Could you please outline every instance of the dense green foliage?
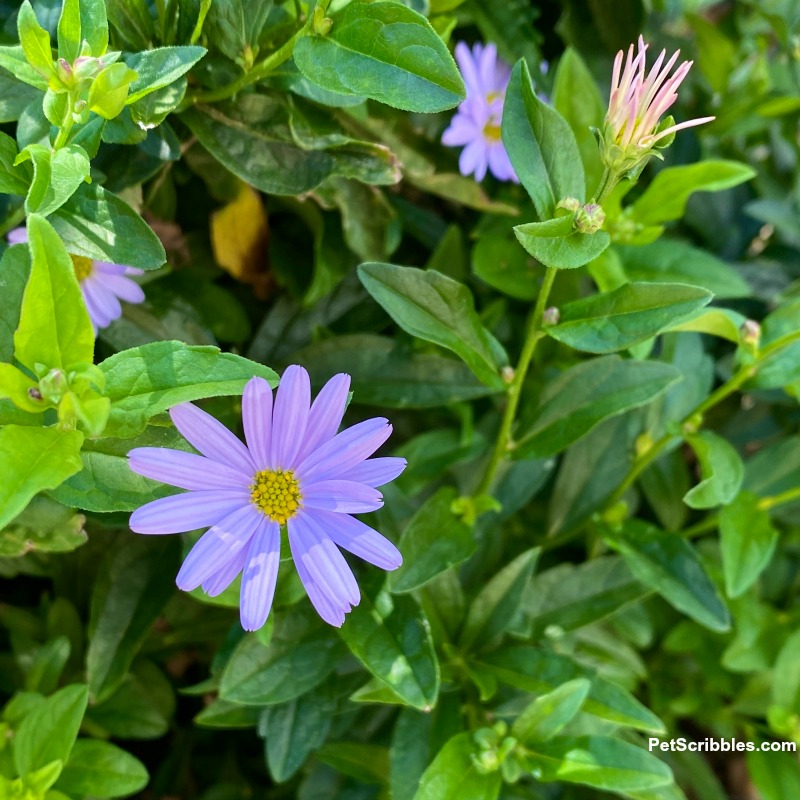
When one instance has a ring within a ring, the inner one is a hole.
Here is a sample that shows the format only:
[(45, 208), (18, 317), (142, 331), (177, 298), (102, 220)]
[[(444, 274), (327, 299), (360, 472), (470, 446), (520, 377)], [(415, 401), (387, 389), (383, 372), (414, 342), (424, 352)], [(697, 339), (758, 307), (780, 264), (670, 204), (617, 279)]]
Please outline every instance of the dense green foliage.
[[(684, 752), (651, 746), (654, 739), (800, 743), (800, 412), (800, 295), (798, 13), (793, 2), (454, 0), (0, 0), (0, 233), (26, 225), (28, 244), (2, 245), (0, 275), (0, 799), (69, 800), (121, 797), (279, 800), (583, 800), (612, 794), (636, 800), (800, 798), (800, 764), (790, 752)], [(127, 528), (131, 511), (174, 490), (130, 471), (126, 456), (136, 446), (187, 448), (165, 412), (193, 400), (239, 433), (242, 389), (253, 375), (275, 384), (289, 363), (306, 366), (316, 389), (338, 371), (354, 379), (346, 423), (381, 414), (395, 425), (386, 452), (409, 460), (369, 523), (399, 545), (405, 563), (391, 574), (354, 561), (363, 597), (339, 630), (322, 623), (307, 600), (286, 545), (272, 612), (264, 629), (245, 634), (238, 618), (238, 583), (216, 597), (174, 587), (180, 560), (200, 535), (137, 536)], [(680, 49), (696, 62), (670, 112), (677, 121), (713, 114), (715, 121), (663, 138), (633, 165), (611, 141), (604, 117), (614, 54), (642, 33), (653, 51)], [(440, 139), (466, 88), (451, 52), (457, 40), (494, 42), (511, 71), (501, 135), (520, 184), (467, 178)], [(81, 294), (79, 259), (138, 267), (147, 298), (97, 333)]]

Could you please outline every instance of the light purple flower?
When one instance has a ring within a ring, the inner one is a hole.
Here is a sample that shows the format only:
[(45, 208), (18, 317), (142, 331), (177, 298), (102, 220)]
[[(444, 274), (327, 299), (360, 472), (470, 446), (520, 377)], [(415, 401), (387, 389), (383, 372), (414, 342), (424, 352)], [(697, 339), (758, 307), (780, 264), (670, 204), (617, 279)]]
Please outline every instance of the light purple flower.
[(501, 139), (501, 124), (504, 100), (511, 72), (509, 66), (497, 57), (496, 46), (492, 43), (485, 45), (478, 43), (470, 50), (466, 43), (460, 41), (455, 48), (455, 56), (465, 81), (467, 97), (460, 105), (449, 126), (442, 135), (442, 143), (448, 146), (464, 146), (459, 159), (459, 169), (462, 175), (474, 174), (476, 180), (482, 181), (488, 170), (500, 181), (518, 181)]
[(245, 630), (257, 630), (265, 624), (272, 605), (279, 565), (281, 529), (286, 525), (292, 558), (311, 602), (324, 620), (337, 628), (360, 599), (359, 587), (339, 547), (385, 570), (397, 569), (403, 560), (393, 543), (351, 515), (380, 509), (384, 500), (376, 488), (396, 478), (406, 466), (406, 459), (389, 457), (369, 458), (388, 438), (393, 428), (384, 417), (365, 420), (337, 434), (346, 407), (351, 377), (340, 373), (329, 380), (311, 404), (310, 380), (305, 368), (290, 365), (283, 374), (274, 404), (271, 388), (263, 378), (254, 377), (246, 384), (241, 405), (246, 446), (216, 419), (188, 402), (171, 409), (170, 414), (178, 430), (202, 455), (161, 448), (136, 448), (129, 453), (130, 467), (136, 473), (190, 491), (151, 502), (131, 514), (130, 529), (142, 534), (170, 534), (211, 526), (191, 550), (177, 575), (177, 587), (188, 592), (200, 586), (212, 597), (224, 591), (241, 572), (240, 619)]
[[(145, 297), (143, 290), (131, 277), (144, 274), (142, 270), (128, 266), (95, 260), (79, 255), (71, 255), (76, 275), (78, 279), (91, 321), (95, 329), (106, 327), (122, 314), (121, 300), (131, 303), (141, 303)], [(21, 227), (8, 232), (7, 239), (10, 244), (26, 243), (28, 239), (26, 228)]]

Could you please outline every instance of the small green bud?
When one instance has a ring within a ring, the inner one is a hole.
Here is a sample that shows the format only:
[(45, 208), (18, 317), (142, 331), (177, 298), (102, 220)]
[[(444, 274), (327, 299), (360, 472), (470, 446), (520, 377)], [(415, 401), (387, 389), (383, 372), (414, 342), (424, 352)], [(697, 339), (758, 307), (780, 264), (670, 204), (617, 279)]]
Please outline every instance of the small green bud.
[(556, 307), (549, 307), (544, 312), (542, 321), (545, 326), (555, 325), (559, 323), (560, 317), (560, 310)]
[(51, 370), (39, 381), (38, 390), (43, 398), (54, 405), (58, 404), (68, 388), (68, 384), (67, 377), (61, 369), (56, 368)]
[(746, 319), (740, 327), (739, 331), (741, 343), (747, 348), (756, 351), (759, 345), (762, 331), (759, 323), (751, 319)]
[(557, 204), (555, 208), (567, 210), (572, 213), (578, 212), (581, 206), (580, 202), (577, 198), (571, 197), (562, 198)]
[(600, 205), (593, 203), (587, 203), (577, 210), (575, 220), (575, 226), (578, 231), (587, 234), (594, 234), (602, 228), (605, 221), (605, 213)]

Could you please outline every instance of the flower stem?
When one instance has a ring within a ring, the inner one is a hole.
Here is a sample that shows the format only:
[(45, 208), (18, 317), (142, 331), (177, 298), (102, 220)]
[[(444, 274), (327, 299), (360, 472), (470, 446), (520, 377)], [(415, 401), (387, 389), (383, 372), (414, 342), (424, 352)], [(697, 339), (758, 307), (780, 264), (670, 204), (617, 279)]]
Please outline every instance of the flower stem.
[(525, 342), (507, 394), (507, 402), (494, 448), (480, 484), (476, 493), (479, 496), (490, 492), (499, 468), (512, 446), (512, 432), (524, 382), (539, 340), (543, 337), (542, 322), (548, 298), (556, 276), (557, 270), (553, 268), (547, 268), (534, 309), (527, 324)]
[(314, 17), (310, 16), (287, 42), (230, 84), (211, 90), (191, 93), (185, 99), (177, 111), (184, 111), (196, 104), (216, 102), (232, 97), (249, 85), (264, 79), (278, 67), (289, 59), (298, 40), (308, 34)]
[(53, 145), (53, 150), (58, 150), (62, 148), (66, 145), (72, 128), (74, 124), (74, 119), (73, 115), (74, 109), (73, 98), (70, 93), (67, 97), (67, 107), (66, 112), (55, 141)]

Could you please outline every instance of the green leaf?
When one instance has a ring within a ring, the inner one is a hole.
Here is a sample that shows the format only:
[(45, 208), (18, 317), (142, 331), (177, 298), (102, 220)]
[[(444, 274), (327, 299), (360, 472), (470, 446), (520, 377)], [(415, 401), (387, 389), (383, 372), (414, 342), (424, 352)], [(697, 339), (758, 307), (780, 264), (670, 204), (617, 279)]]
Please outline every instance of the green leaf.
[(668, 167), (659, 171), (645, 191), (627, 211), (637, 223), (645, 225), (654, 225), (673, 220), (677, 220), (683, 216), (688, 199), (695, 191), (723, 191), (750, 180), (756, 176), (756, 171), (748, 165), (737, 161), (721, 160), (705, 160), (701, 162), (689, 165)]
[(484, 774), (478, 770), (471, 757), (473, 751), (477, 750), (470, 733), (466, 732), (455, 735), (445, 744), (425, 771), (413, 800), (494, 800), (499, 796), (502, 785), (502, 779), (499, 772)]
[(0, 472), (3, 476), (0, 486), (0, 530), (18, 515), (38, 492), (49, 489), (53, 489), (80, 469), (81, 465), (79, 454), (84, 435), (74, 430), (59, 430), (55, 428), (43, 428), (7, 425), (0, 430)]
[(105, 432), (105, 436), (130, 437), (143, 430), (148, 419), (180, 403), (211, 397), (241, 394), (247, 381), (254, 376), (263, 377), (275, 386), (278, 380), (277, 374), (269, 368), (231, 353), (221, 353), (218, 348), (210, 346), (191, 346), (175, 341), (151, 343), (113, 355), (99, 365), (106, 377), (106, 394), (112, 401), (111, 413)]
[(84, 40), (89, 44), (91, 56), (98, 57), (104, 55), (108, 47), (108, 23), (106, 15), (106, 5), (104, 0), (64, 0), (58, 26), (58, 55), (71, 63), (80, 55), (81, 47)]
[(327, 90), (347, 95), (364, 96), (403, 110), (430, 113), (452, 108), (465, 98), (465, 87), (454, 61), (447, 48), (425, 18), (401, 4), (384, 2), (373, 3), (368, 0), (354, 0), (342, 9), (331, 14), (332, 26), (328, 35), (306, 35), (295, 44), (293, 55), (296, 65), (308, 79)]
[(389, 773), (389, 753), (386, 747), (377, 744), (354, 742), (328, 742), (321, 747), (317, 754), (317, 758), (322, 762), (331, 766), (339, 772), (354, 778), (361, 783), (387, 785)]
[(577, 678), (563, 684), (556, 689), (537, 698), (521, 713), (512, 726), (511, 734), (525, 745), (550, 739), (561, 731), (575, 716), (591, 690), (591, 681), (585, 678)]
[(149, 776), (146, 768), (138, 759), (116, 746), (107, 742), (83, 739), (76, 742), (68, 761), (56, 784), (56, 788), (72, 795), (114, 798), (130, 795), (144, 788), (148, 782)]
[(265, 738), (265, 752), (268, 769), (274, 781), (281, 783), (287, 781), (301, 768), (311, 753), (321, 746), (327, 737), (336, 707), (331, 691), (324, 685), (288, 702), (267, 707), (263, 712), (259, 722), (259, 736)]
[(552, 94), (552, 106), (568, 121), (576, 140), (586, 178), (586, 197), (591, 197), (596, 193), (602, 174), (602, 164), (597, 141), (592, 133), (591, 128), (602, 129), (606, 107), (593, 77), (582, 58), (574, 48), (568, 47), (561, 57), (556, 70)]
[(536, 97), (526, 62), (520, 60), (514, 67), (505, 95), (502, 125), (502, 139), (516, 174), (532, 199), (540, 220), (550, 220), (554, 215), (557, 203), (564, 198), (573, 197), (583, 202), (585, 196), (585, 179), (579, 147), (567, 121), (556, 110)]
[(774, 660), (773, 677), (771, 691), (771, 698), (772, 704), (794, 714), (800, 712), (800, 631), (795, 630), (788, 636)]
[(55, 691), (63, 671), (70, 656), (71, 647), (69, 638), (62, 635), (49, 640), (37, 651), (30, 664), (25, 679), (25, 691), (49, 694)]
[(125, 102), (129, 106), (147, 95), (168, 86), (189, 71), (206, 53), (205, 48), (197, 46), (174, 46), (157, 48), (134, 54), (126, 58), (126, 65), (138, 75), (130, 85), (129, 93)]
[(69, 252), (93, 259), (126, 265), (148, 270), (162, 266), (166, 260), (166, 255), (162, 244), (148, 224), (123, 200), (97, 184), (81, 184), (76, 192), (49, 220), (63, 240)]
[(114, 28), (117, 40), (125, 44), (124, 49), (132, 51), (147, 50), (152, 44), (154, 37), (154, 20), (150, 13), (147, 0), (106, 0), (107, 12), (110, 25)]
[(678, 284), (629, 283), (609, 292), (574, 301), (560, 307), (560, 323), (544, 328), (548, 335), (578, 350), (595, 353), (607, 353), (623, 350), (653, 337), (677, 321), (686, 317), (709, 303), (712, 298), (711, 293), (698, 287)]
[(87, 678), (93, 700), (101, 701), (112, 695), (124, 680), (132, 662), (174, 590), (174, 577), (178, 564), (178, 542), (168, 538), (153, 539), (130, 536), (123, 545), (112, 552), (104, 565), (93, 591), (89, 627), (89, 644), (86, 657)]
[(746, 757), (749, 774), (762, 800), (786, 800), (791, 797), (800, 796), (800, 767), (794, 754), (787, 752), (771, 752), (755, 750), (747, 753)]
[(79, 146), (72, 143), (54, 152), (47, 146), (39, 144), (30, 144), (22, 154), (29, 156), (33, 163), (34, 177), (26, 198), (25, 207), (28, 214), (37, 213), (47, 217), (65, 204), (89, 175), (90, 165), (88, 154)]
[(63, 688), (41, 703), (25, 716), (16, 733), (14, 741), (14, 762), (19, 775), (25, 776), (57, 760), (66, 763), (77, 737), (79, 728), (88, 703), (88, 687), (81, 685), (72, 685)]
[(518, 240), (527, 252), (547, 267), (559, 269), (571, 269), (583, 266), (598, 257), (610, 244), (610, 238), (607, 232), (601, 230), (591, 234), (583, 233), (574, 227), (574, 215), (567, 215), (540, 222), (534, 222), (515, 226), (513, 230)]
[(642, 246), (615, 245), (614, 250), (622, 257), (624, 272), (630, 280), (658, 283), (684, 283), (705, 288), (719, 299), (735, 298), (749, 296), (750, 290), (748, 285), (731, 266), (714, 255), (683, 241), (670, 238), (661, 240)]
[(472, 371), (459, 360), (432, 353), (417, 353), (388, 337), (364, 333), (325, 338), (293, 353), (293, 358), (304, 365), (312, 377), (312, 383), (320, 385), (339, 372), (346, 372), (352, 379), (353, 403), (392, 408), (423, 408), (438, 407), (486, 396), (497, 391), (479, 382)]
[(582, 707), (582, 711), (617, 724), (653, 733), (663, 733), (665, 729), (662, 722), (625, 689), (573, 661), (569, 657), (531, 646), (514, 646), (488, 654), (482, 658), (481, 665), (487, 667), (503, 682), (513, 687), (538, 694), (551, 692), (566, 682), (580, 678), (590, 678), (592, 686)]
[(536, 640), (542, 637), (549, 626), (556, 626), (565, 632), (576, 630), (604, 619), (622, 609), (629, 603), (643, 598), (649, 592), (632, 575), (622, 559), (617, 556), (603, 556), (578, 565), (560, 564), (534, 577), (523, 598), (522, 615), (517, 618), (511, 629), (514, 634), (529, 639)]
[(367, 597), (362, 597), (360, 605), (351, 612), (339, 633), (355, 657), (379, 680), (394, 692), (407, 704), (421, 710), (430, 710), (436, 703), (440, 684), (439, 666), (434, 649), (429, 623), (412, 599), (405, 596), (391, 596), (382, 590), (373, 604)]
[(685, 438), (694, 451), (700, 464), (702, 478), (701, 482), (688, 491), (683, 499), (688, 506), (695, 509), (709, 509), (730, 503), (737, 495), (744, 479), (744, 466), (736, 449), (725, 439), (709, 431), (701, 431)]
[(18, 245), (9, 248), (4, 252), (0, 261), (0, 294), (3, 298), (0, 308), (0, 361), (7, 363), (12, 361), (14, 354), (13, 336), (18, 326), (25, 287), (29, 278), (30, 268), (30, 255), (27, 245)]
[(200, 727), (216, 729), (244, 729), (256, 727), (262, 710), (257, 706), (236, 704), (220, 699), (216, 699), (202, 709), (193, 719), (194, 724)]
[(465, 651), (477, 644), (477, 649), (484, 649), (508, 629), (516, 616), (529, 584), (540, 553), (540, 548), (533, 548), (522, 553), (495, 574), (481, 590), (470, 605), (459, 642), (460, 647)]
[(727, 595), (732, 598), (738, 597), (750, 588), (767, 566), (772, 558), (780, 534), (772, 524), (768, 512), (758, 508), (759, 498), (750, 492), (743, 491), (728, 505), (723, 508), (720, 514), (720, 540), (724, 575)]
[(513, 454), (516, 459), (533, 456), (544, 457), (558, 453), (583, 436), (604, 420), (649, 403), (681, 378), (681, 373), (669, 364), (623, 360), (617, 356), (606, 356), (581, 363), (567, 370), (550, 382), (543, 392), (531, 422), (524, 427)]
[(451, 350), (460, 356), (482, 382), (495, 388), (505, 387), (499, 372), (500, 361), (505, 361), (505, 353), (497, 353), (500, 346), (482, 324), (475, 310), (473, 297), (466, 286), (434, 270), (425, 271), (416, 268), (377, 263), (359, 265), (358, 272), (360, 280), (372, 297), (379, 303), (401, 328), (419, 338), (427, 340)]
[(20, 8), (17, 20), (19, 39), (27, 61), (38, 72), (46, 78), (55, 73), (49, 33), (39, 24), (36, 14), (28, 0), (24, 0)]
[(222, 674), (220, 685), (220, 697), (225, 700), (248, 705), (273, 705), (288, 702), (305, 694), (323, 681), (335, 667), (342, 650), (340, 641), (330, 634), (330, 630), (317, 620), (293, 612), (278, 619), (270, 643), (266, 646), (260, 642), (258, 636), (249, 634), (242, 639), (234, 650)]
[[(4, 69), (14, 77), (17, 87), (22, 88), (18, 82), (19, 81), (42, 91), (48, 90), (48, 80), (28, 63), (22, 46), (0, 46), (0, 68)], [(24, 110), (27, 104), (19, 109), (20, 114), (16, 114), (9, 121), (15, 121)], [(36, 94), (29, 98), (29, 102), (41, 99), (40, 95)], [(27, 92), (22, 95), (27, 97)]]
[(16, 162), (18, 152), (16, 142), (11, 137), (4, 133), (0, 133), (0, 189), (3, 193), (23, 196), (27, 195), (29, 187), (29, 180), (24, 177), (22, 169), (17, 169)]
[(240, 96), (236, 103), (221, 103), (193, 108), (183, 113), (181, 119), (213, 157), (234, 174), (265, 193), (281, 195), (298, 195), (315, 188), (333, 174), (349, 174), (351, 165), (348, 159), (343, 160), (336, 149), (305, 149), (292, 137), (289, 125), (289, 110), (284, 98), (260, 93)]
[(491, 232), (480, 236), (472, 249), (472, 268), (475, 275), (497, 290), (517, 299), (528, 301), (534, 300), (538, 295), (540, 283), (540, 273), (534, 260), (520, 248), (517, 241), (511, 236), (509, 230)]
[(33, 371), (37, 364), (49, 369), (66, 367), (82, 362), (89, 363), (93, 361), (94, 333), (75, 273), (72, 261), (55, 230), (42, 216), (30, 215), (27, 224), (31, 261), (31, 271), (22, 302), (19, 325), (14, 337), (16, 359)]
[(130, 439), (118, 439), (107, 437), (85, 443), (81, 456), (83, 469), (49, 494), (57, 501), (67, 506), (95, 512), (132, 511), (150, 501), (175, 493), (175, 489), (143, 477), (132, 471), (128, 464), (127, 453), (135, 447), (164, 447), (174, 449), (188, 449), (186, 442), (172, 427), (149, 426), (140, 436)]
[(106, 120), (113, 120), (121, 114), (128, 98), (130, 85), (136, 78), (136, 73), (129, 69), (125, 62), (117, 62), (106, 67), (92, 82), (88, 98), (88, 106), (91, 111)]
[(580, 784), (603, 790), (622, 793), (643, 791), (669, 785), (673, 782), (672, 772), (666, 764), (645, 750), (618, 739), (600, 736), (585, 736), (581, 737), (560, 737), (537, 745), (527, 753), (534, 776), (541, 782), (563, 782)]
[(714, 307), (704, 309), (694, 314), (685, 320), (669, 326), (667, 330), (672, 332), (691, 331), (713, 335), (738, 344), (741, 338), (740, 329), (746, 318), (742, 314), (728, 309)]
[(442, 487), (419, 508), (401, 536), (398, 546), (403, 556), (403, 565), (388, 576), (388, 589), (394, 593), (408, 592), (422, 587), (443, 572), (467, 559), (474, 551), (476, 546), (471, 528), (453, 513), (452, 507), (458, 496), (456, 490), (450, 487)]
[(606, 540), (611, 547), (620, 552), (633, 573), (642, 583), (656, 591), (672, 606), (712, 631), (724, 632), (730, 629), (730, 614), (707, 573), (697, 553), (690, 543), (678, 535), (664, 532), (651, 525), (635, 520), (627, 523), (621, 531), (606, 535)]
[(273, 5), (272, 0), (218, 0), (211, 3), (203, 32), (214, 47), (233, 61), (247, 69), (259, 52), (259, 38)]

